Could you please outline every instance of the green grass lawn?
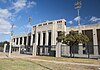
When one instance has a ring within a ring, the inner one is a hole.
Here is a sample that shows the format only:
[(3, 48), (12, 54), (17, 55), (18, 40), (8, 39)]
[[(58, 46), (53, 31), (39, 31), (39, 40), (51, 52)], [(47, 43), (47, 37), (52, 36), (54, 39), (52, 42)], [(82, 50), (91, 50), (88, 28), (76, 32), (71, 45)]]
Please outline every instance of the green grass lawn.
[(97, 70), (97, 67), (91, 67), (85, 66), (71, 65), (60, 64), (47, 62), (34, 61), (19, 59), (0, 59), (0, 70)]

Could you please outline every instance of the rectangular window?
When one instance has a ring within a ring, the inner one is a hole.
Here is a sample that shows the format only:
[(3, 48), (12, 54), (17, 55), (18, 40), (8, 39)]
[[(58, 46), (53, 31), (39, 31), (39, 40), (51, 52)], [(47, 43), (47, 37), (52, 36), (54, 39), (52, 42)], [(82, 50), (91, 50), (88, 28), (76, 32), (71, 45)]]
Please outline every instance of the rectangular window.
[(31, 36), (28, 36), (28, 44), (30, 47), (31, 40)]
[(16, 45), (18, 45), (18, 39), (17, 37)]
[(57, 21), (57, 23), (62, 23), (62, 21)]
[(43, 33), (43, 45), (45, 45), (45, 33)]
[(42, 26), (42, 24), (41, 24), (37, 26)]
[(20, 46), (22, 43), (22, 37), (20, 37)]
[(51, 32), (49, 32), (49, 34), (48, 45), (51, 46)]
[(35, 43), (35, 34), (33, 34), (33, 43)]
[(53, 24), (53, 22), (49, 22), (48, 24)]
[(24, 37), (24, 45), (26, 45), (26, 43), (27, 37)]
[(47, 25), (47, 23), (42, 24), (45, 25)]
[(40, 33), (38, 33), (38, 46), (40, 46)]
[(15, 43), (15, 38), (13, 40)]

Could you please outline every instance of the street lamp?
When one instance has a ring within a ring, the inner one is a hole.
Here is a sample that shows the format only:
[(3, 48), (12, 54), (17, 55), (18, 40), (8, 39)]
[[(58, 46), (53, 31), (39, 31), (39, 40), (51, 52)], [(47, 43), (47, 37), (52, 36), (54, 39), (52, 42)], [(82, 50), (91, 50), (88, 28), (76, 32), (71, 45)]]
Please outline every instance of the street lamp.
[(10, 39), (10, 43), (9, 52), (9, 58), (11, 56), (11, 52), (12, 42), (13, 30), (14, 24), (12, 24), (11, 27)]

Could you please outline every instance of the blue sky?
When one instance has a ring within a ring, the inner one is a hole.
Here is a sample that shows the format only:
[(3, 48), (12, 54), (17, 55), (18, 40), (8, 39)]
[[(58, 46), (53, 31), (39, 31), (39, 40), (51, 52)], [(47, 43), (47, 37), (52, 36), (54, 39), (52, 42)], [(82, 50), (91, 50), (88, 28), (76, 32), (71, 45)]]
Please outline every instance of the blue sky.
[[(5, 41), (5, 40), (9, 41), (10, 37), (10, 32), (11, 24), (14, 24), (14, 29), (13, 27), (14, 35), (16, 35), (23, 34), (28, 32), (29, 28), (33, 25), (49, 20), (63, 19), (61, 18), (63, 18), (67, 20), (67, 25), (65, 26), (74, 26), (78, 25), (77, 22), (77, 21), (79, 18), (77, 16), (77, 11), (74, 7), (74, 2), (75, 4), (76, 0), (0, 0), (0, 41)], [(100, 21), (100, 0), (81, 0), (82, 4), (82, 8), (80, 9), (81, 25), (92, 24), (99, 23)], [(28, 17), (31, 16), (32, 16), (32, 19), (30, 23), (32, 25), (29, 25), (28, 21)]]

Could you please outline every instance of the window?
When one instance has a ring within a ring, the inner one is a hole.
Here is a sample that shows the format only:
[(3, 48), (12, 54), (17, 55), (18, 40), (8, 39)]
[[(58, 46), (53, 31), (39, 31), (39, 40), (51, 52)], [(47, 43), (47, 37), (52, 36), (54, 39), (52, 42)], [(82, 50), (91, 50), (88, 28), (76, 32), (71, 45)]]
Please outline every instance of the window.
[(42, 24), (41, 24), (37, 26), (42, 26)]
[(33, 26), (34, 29), (36, 26)]
[(53, 22), (49, 22), (48, 24), (53, 24)]
[(65, 24), (66, 26), (66, 21)]
[(47, 23), (42, 24), (45, 25), (47, 25)]
[(62, 21), (57, 21), (57, 23), (62, 23)]

